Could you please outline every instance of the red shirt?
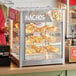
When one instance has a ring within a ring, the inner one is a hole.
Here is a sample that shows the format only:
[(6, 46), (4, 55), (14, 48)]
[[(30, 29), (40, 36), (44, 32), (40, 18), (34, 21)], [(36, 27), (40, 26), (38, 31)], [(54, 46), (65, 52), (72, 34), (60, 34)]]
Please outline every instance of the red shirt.
[(4, 28), (5, 20), (3, 13), (2, 7), (1, 6), (0, 13), (0, 44), (2, 45), (6, 45), (6, 39), (4, 33), (2, 29), (3, 26)]

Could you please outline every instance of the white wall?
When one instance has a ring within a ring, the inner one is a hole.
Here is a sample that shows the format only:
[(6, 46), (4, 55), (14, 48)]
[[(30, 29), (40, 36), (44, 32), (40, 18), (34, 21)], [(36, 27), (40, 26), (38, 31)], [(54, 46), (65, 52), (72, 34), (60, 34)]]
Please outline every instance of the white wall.
[(18, 7), (26, 7), (24, 6), (29, 7), (44, 7), (48, 6), (52, 7), (56, 7), (57, 1), (58, 0), (12, 0), (10, 1), (14, 2), (15, 6)]
[[(51, 8), (55, 8), (57, 6), (57, 0), (0, 0), (0, 2), (1, 2), (6, 5), (4, 5), (8, 7), (16, 8), (16, 7), (47, 7), (47, 6), (50, 6)], [(11, 1), (13, 4), (11, 4)], [(13, 5), (14, 4), (14, 5)], [(13, 7), (12, 6), (13, 6)]]

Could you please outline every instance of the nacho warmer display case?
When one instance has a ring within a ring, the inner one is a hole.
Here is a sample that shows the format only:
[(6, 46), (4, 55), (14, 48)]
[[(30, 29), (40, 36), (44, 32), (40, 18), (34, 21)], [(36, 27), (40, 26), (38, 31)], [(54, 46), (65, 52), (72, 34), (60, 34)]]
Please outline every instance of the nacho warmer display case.
[(65, 40), (65, 30), (64, 32), (65, 24), (65, 15), (64, 10), (56, 9), (44, 8), (40, 8), (36, 7), (30, 8), (31, 7), (27, 8), (22, 8), (24, 7), (20, 8), (16, 7), (17, 8), (10, 8), (9, 11), (10, 33), (10, 42), (11, 50), (12, 60), (20, 66), (20, 67), (25, 66), (39, 65), (54, 64), (63, 64), (65, 63), (65, 59), (64, 55), (65, 45), (64, 46)]

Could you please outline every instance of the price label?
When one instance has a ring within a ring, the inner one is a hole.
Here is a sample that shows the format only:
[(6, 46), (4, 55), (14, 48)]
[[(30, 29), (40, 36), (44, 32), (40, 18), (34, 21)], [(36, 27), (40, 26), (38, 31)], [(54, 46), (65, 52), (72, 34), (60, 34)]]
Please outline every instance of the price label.
[(69, 60), (71, 62), (76, 62), (76, 46), (71, 46), (70, 48), (70, 52), (69, 55), (70, 53), (69, 57), (70, 55)]

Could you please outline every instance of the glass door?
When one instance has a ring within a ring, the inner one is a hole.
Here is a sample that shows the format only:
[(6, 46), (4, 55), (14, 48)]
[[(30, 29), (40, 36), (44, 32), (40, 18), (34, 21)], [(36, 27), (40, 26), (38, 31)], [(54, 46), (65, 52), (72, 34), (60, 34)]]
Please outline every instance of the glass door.
[[(29, 20), (33, 18), (31, 18), (34, 14), (34, 19), (35, 18), (34, 20), (40, 18), (39, 19), (39, 22), (38, 20), (34, 21), (32, 20), (27, 22), (26, 21), (25, 28), (25, 60), (28, 61), (32, 60), (33, 61), (41, 60), (46, 64), (48, 64), (44, 62), (52, 63), (54, 62), (54, 64), (58, 62), (59, 60), (63, 59), (63, 11), (59, 10), (49, 10), (45, 11), (46, 20), (44, 20), (44, 21), (40, 19), (42, 18), (37, 16), (42, 16), (42, 13), (39, 12), (35, 10), (35, 11), (34, 13), (32, 12), (28, 12), (29, 14), (28, 18), (29, 17), (31, 17), (27, 19)], [(29, 63), (31, 64), (30, 61)], [(27, 18), (26, 16), (25, 18)], [(49, 62), (48, 61), (49, 59)]]
[(62, 40), (62, 27), (61, 23), (57, 22), (59, 23), (55, 22), (47, 22), (45, 23), (32, 23), (26, 24), (25, 31), (26, 29), (25, 34), (26, 32), (25, 45), (26, 45), (25, 50), (26, 55), (25, 59), (28, 60), (37, 60), (40, 59), (38, 60), (43, 59), (55, 59), (53, 58), (57, 59), (55, 58), (61, 58), (61, 54)]

